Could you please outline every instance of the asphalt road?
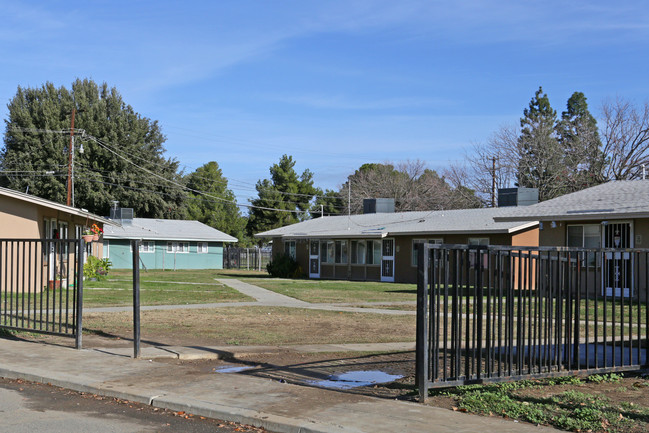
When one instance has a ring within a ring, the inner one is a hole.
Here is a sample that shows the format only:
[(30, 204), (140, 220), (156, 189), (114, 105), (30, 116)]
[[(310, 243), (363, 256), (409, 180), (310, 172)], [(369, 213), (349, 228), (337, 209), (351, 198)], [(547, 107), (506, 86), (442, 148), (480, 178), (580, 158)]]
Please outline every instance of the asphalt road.
[(76, 392), (48, 385), (0, 378), (0, 433), (30, 433), (37, 432), (60, 433), (91, 432), (114, 433), (185, 432), (192, 433), (221, 432), (267, 432), (262, 429), (200, 417), (189, 414), (164, 410), (132, 402), (90, 394)]

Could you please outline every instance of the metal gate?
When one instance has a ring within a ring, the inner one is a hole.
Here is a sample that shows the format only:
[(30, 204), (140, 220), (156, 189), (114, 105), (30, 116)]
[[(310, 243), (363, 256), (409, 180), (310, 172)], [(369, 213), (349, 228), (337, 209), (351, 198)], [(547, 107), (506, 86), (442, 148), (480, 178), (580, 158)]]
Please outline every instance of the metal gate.
[(271, 253), (270, 249), (251, 248), (231, 247), (229, 246), (223, 249), (224, 254), (223, 263), (223, 268), (229, 269), (264, 270), (271, 258)]
[(86, 243), (81, 239), (0, 239), (0, 329), (17, 330), (74, 337), (77, 348), (81, 348), (84, 248)]
[[(446, 386), (568, 374), (579, 370), (590, 373), (640, 369), (648, 366), (649, 338), (649, 311), (647, 307), (649, 276), (649, 249), (590, 249), (539, 247), (514, 247), (423, 244), (419, 249), (418, 272), (417, 360), (417, 381), (421, 400), (425, 400), (430, 387)], [(610, 272), (623, 272), (616, 277), (625, 281), (629, 290), (625, 292), (603, 290), (613, 277)], [(617, 266), (621, 260), (620, 256), (633, 265), (627, 267)]]

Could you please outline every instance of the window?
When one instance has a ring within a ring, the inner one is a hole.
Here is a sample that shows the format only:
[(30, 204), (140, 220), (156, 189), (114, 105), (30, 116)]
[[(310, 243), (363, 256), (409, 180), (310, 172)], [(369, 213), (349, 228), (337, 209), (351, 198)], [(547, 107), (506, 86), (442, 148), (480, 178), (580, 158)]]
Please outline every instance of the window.
[(208, 243), (206, 242), (198, 242), (197, 245), (197, 253), (208, 253)]
[[(585, 224), (583, 225), (571, 225), (567, 226), (567, 247), (590, 248), (601, 248), (601, 229), (599, 224)], [(594, 253), (590, 252), (587, 255), (587, 262), (583, 265), (594, 266), (596, 262), (596, 257)]]
[(320, 259), (321, 263), (331, 263), (331, 264), (335, 263), (334, 256), (335, 258), (335, 245), (334, 241), (322, 241), (320, 244)]
[(327, 244), (329, 244), (325, 241), (324, 241), (320, 243), (320, 259), (321, 263), (327, 263), (328, 252), (328, 248)]
[(294, 261), (296, 258), (296, 242), (294, 241), (285, 241), (284, 246), (285, 250), (285, 254), (292, 258)]
[(428, 243), (435, 244), (442, 244), (443, 240), (440, 238), (436, 238), (434, 239), (427, 239), (429, 240), (421, 239), (413, 239), (412, 243), (411, 256), (411, 262), (412, 266), (417, 266), (418, 262), (418, 256), (416, 246), (418, 244)]
[[(68, 224), (69, 223), (60, 221), (58, 222), (59, 226), (59, 239), (68, 239)], [(68, 254), (68, 243), (66, 242), (62, 242), (61, 245), (61, 252), (64, 256)]]
[(381, 240), (367, 240), (367, 247), (366, 264), (370, 264), (379, 265), (381, 262)]
[[(489, 238), (480, 238), (477, 237), (473, 238), (468, 238), (468, 245), (472, 245), (487, 246), (489, 245)], [(476, 257), (477, 252), (473, 251), (469, 251), (469, 263), (471, 268), (475, 268), (478, 263)], [(481, 253), (482, 258), (483, 262), (483, 267), (488, 267), (488, 253)]]
[(481, 238), (476, 237), (472, 238), (468, 238), (468, 245), (478, 245), (485, 246), (489, 245), (489, 238)]
[(341, 241), (335, 241), (335, 264), (346, 264), (348, 260), (347, 243), (346, 239)]
[(167, 247), (167, 252), (174, 253), (188, 253), (189, 251), (189, 243), (187, 242), (168, 242)]
[[(142, 253), (151, 253), (155, 252), (155, 242), (153, 241), (142, 241), (141, 243), (140, 241), (139, 252)], [(132, 244), (131, 243), (130, 248), (131, 252), (133, 252)]]
[(359, 241), (351, 241), (351, 264), (365, 264), (366, 260), (366, 241), (361, 240)]

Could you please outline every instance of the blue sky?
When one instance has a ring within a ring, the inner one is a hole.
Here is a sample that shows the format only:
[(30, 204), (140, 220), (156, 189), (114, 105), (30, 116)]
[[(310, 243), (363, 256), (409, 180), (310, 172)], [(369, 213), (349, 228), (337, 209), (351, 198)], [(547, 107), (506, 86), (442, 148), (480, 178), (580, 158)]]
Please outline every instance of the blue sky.
[(7, 118), (6, 104), (14, 95), (18, 86), (37, 87), (48, 81), (68, 87), (77, 76), (116, 86), (126, 102), (142, 115), (159, 121), (167, 138), (167, 155), (178, 159), (188, 172), (208, 161), (217, 160), (241, 203), (256, 195), (254, 185), (284, 153), (294, 156), (299, 172), (309, 167), (321, 188), (336, 188), (363, 163), (421, 159), (437, 171), (462, 158), (473, 144), (484, 142), (502, 125), (516, 124), (537, 88), (541, 85), (559, 114), (573, 91), (583, 91), (595, 116), (603, 100), (620, 96), (643, 104), (649, 97), (649, 7), (643, 1), (457, 1), (411, 0), (389, 1), (168, 1), (24, 2), (0, 0), (0, 117)]

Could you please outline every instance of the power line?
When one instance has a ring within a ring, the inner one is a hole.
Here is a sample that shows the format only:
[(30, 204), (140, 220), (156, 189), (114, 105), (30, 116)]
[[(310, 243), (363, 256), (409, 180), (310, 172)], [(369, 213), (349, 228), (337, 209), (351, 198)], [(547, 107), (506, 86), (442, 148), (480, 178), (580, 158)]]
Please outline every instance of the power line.
[[(83, 138), (90, 140), (127, 162), (155, 177), (180, 188), (198, 194), (207, 196), (219, 201), (233, 204), (237, 206), (252, 209), (256, 209), (295, 213), (302, 213), (305, 211), (297, 210), (279, 209), (277, 208), (240, 203), (215, 196), (207, 192), (194, 189), (186, 186), (157, 174), (139, 165), (117, 152), (112, 145), (98, 138), (86, 133), (84, 129), (76, 129), (74, 130), (81, 133)], [(34, 128), (25, 128), (12, 126), (11, 129), (18, 130), (23, 132), (44, 133), (69, 134), (71, 129), (54, 130)], [(329, 196), (324, 196), (285, 192), (267, 188), (262, 188), (265, 190), (283, 195), (300, 196), (315, 198), (332, 198)], [(143, 158), (136, 155), (130, 155), (151, 164), (163, 167), (160, 163)], [(286, 202), (285, 203), (297, 206), (303, 203)], [(215, 182), (219, 182), (212, 179), (202, 178)], [(257, 199), (265, 200), (267, 198), (261, 197)], [(227, 184), (227, 180), (219, 181)]]
[(273, 208), (239, 203), (235, 201), (220, 198), (203, 191), (196, 190), (180, 184), (178, 182), (168, 179), (141, 166), (135, 163), (109, 147), (100, 140), (90, 135), (86, 137), (120, 158), (140, 169), (164, 181), (177, 186), (182, 189), (206, 196), (222, 202), (231, 203), (243, 207), (282, 212), (295, 213), (304, 213), (300, 210), (290, 210)]

